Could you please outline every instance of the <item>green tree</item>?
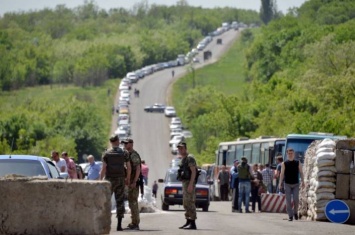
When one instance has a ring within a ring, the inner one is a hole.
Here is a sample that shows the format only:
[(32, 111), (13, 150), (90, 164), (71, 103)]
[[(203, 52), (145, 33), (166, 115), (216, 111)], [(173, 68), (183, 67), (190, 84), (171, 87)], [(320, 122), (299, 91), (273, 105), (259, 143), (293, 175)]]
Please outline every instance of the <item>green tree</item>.
[(268, 24), (272, 19), (276, 18), (277, 14), (277, 7), (276, 0), (261, 0), (260, 17), (264, 24)]

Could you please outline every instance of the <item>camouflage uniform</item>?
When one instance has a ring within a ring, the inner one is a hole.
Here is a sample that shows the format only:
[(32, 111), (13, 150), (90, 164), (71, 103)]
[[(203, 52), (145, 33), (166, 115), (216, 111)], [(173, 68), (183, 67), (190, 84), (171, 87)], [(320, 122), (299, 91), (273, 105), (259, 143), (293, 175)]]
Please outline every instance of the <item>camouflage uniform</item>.
[[(139, 186), (137, 185), (133, 188), (129, 187), (128, 192), (128, 197), (129, 207), (131, 211), (132, 224), (137, 225), (139, 225), (140, 221), (139, 210), (138, 206)], [(137, 166), (140, 166), (141, 162), (141, 160), (139, 154), (134, 150), (133, 149), (130, 153), (131, 172), (131, 176), (130, 183), (134, 183), (133, 182), (136, 172)]]
[(116, 165), (112, 163), (111, 159), (114, 158), (123, 156), (124, 157), (123, 162), (129, 162), (129, 155), (127, 151), (124, 151), (119, 153), (112, 148), (111, 148), (104, 153), (102, 157), (103, 161), (107, 164), (107, 168), (109, 168), (110, 169), (106, 171), (106, 174), (105, 179), (109, 181), (111, 184), (111, 193), (114, 193), (117, 207), (117, 217), (119, 218), (123, 218), (125, 213), (124, 202), (125, 177), (124, 167), (122, 172), (117, 172), (117, 170)]
[[(195, 189), (196, 187), (195, 180), (193, 184), (193, 189), (192, 193), (188, 193), (188, 187), (190, 180), (182, 180), (183, 190), (183, 205), (186, 212), (185, 213), (185, 217), (186, 219), (195, 220), (197, 219), (196, 212), (195, 199), (196, 201)], [(188, 155), (187, 157), (182, 159), (181, 164), (187, 164), (189, 168), (190, 167), (193, 166), (197, 167), (196, 162), (192, 155)]]

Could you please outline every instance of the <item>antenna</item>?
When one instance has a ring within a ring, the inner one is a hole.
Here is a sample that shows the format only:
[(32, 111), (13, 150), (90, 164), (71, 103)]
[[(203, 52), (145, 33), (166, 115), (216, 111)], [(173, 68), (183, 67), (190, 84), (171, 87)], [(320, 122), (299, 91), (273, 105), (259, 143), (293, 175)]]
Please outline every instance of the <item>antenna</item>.
[(10, 159), (13, 151), (14, 138), (13, 136), (11, 145), (11, 149), (9, 157)]

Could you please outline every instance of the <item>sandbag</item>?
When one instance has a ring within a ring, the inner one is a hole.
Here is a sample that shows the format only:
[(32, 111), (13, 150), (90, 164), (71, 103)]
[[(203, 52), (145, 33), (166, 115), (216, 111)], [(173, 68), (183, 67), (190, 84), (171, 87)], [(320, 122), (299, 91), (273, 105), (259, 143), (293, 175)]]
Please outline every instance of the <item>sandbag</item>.
[(335, 148), (336, 145), (334, 141), (330, 139), (327, 138), (325, 139), (318, 145), (318, 149), (323, 148)]
[(319, 182), (334, 182), (332, 183), (336, 182), (336, 181), (335, 177), (327, 176), (319, 176), (318, 179)]
[(334, 193), (335, 192), (335, 188), (318, 188), (317, 190), (316, 188), (316, 193)]
[(316, 180), (317, 178), (319, 182), (319, 178), (322, 177), (335, 177), (335, 174), (337, 174), (331, 171), (320, 171), (316, 176)]
[(334, 148), (321, 147), (323, 148), (319, 148), (316, 152), (316, 156), (317, 155), (320, 153), (334, 152)]
[(314, 219), (318, 221), (326, 221), (327, 219), (324, 213), (317, 213), (314, 215)]
[(330, 171), (336, 173), (337, 171), (335, 167), (336, 166), (324, 166), (326, 167), (322, 167), (318, 168), (317, 166), (317, 168), (319, 172), (324, 171)]
[(332, 193), (319, 193), (317, 194), (316, 195), (316, 199), (317, 201), (322, 200), (331, 200), (335, 199), (335, 195)]
[(334, 183), (330, 182), (318, 182), (318, 184), (316, 188), (316, 189), (325, 188), (334, 188), (336, 187)]
[(334, 160), (336, 156), (337, 155), (333, 152), (319, 152), (321, 153), (317, 154), (317, 161), (322, 160)]
[(325, 207), (326, 205), (329, 201), (330, 200), (322, 200), (318, 201), (315, 203), (316, 207)]
[(333, 166), (335, 165), (335, 161), (333, 160), (319, 160), (317, 159), (315, 163), (315, 165), (319, 168), (329, 166)]

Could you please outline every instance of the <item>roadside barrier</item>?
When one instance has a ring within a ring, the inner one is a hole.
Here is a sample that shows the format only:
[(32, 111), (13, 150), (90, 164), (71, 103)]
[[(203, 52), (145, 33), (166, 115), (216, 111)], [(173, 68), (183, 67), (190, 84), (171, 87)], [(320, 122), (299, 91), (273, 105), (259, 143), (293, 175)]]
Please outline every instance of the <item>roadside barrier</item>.
[(279, 213), (286, 213), (286, 199), (284, 194), (278, 195), (280, 194), (267, 194), (263, 193), (262, 195), (261, 193), (261, 210), (262, 212)]

